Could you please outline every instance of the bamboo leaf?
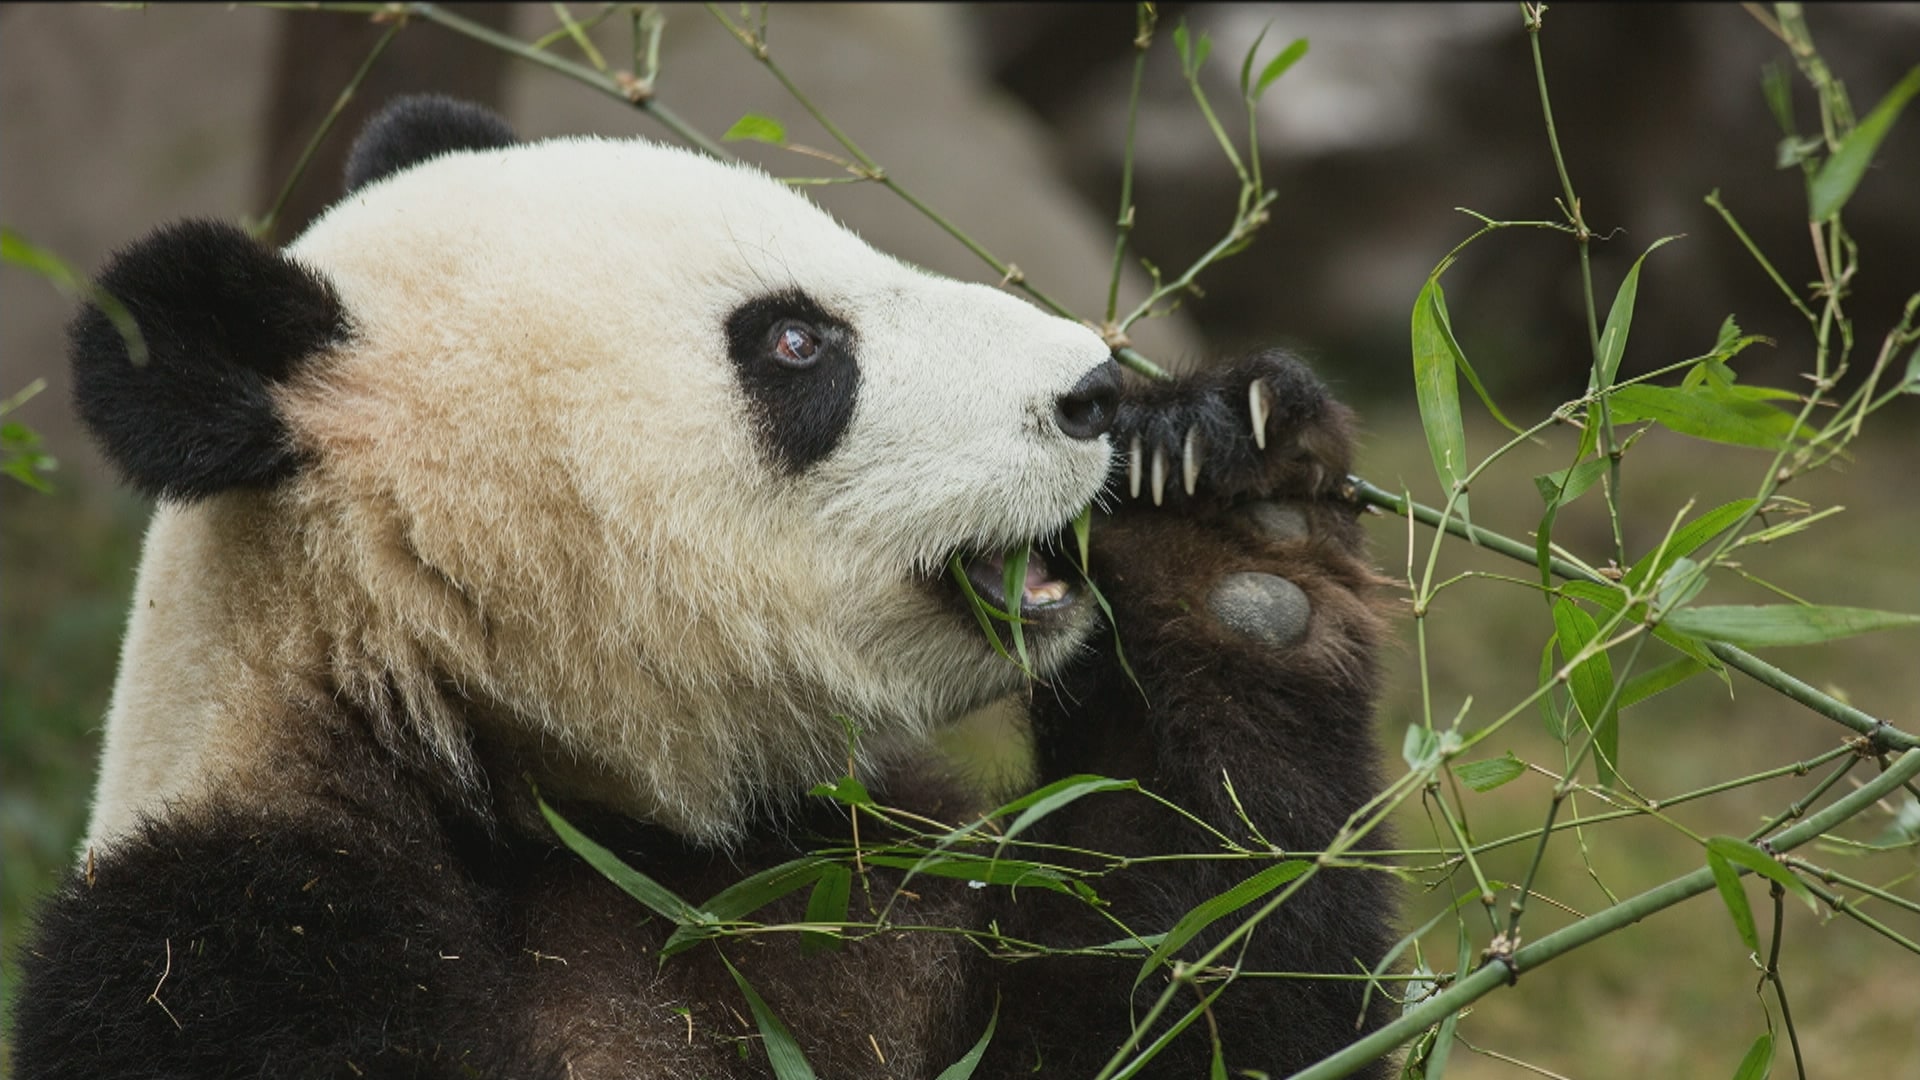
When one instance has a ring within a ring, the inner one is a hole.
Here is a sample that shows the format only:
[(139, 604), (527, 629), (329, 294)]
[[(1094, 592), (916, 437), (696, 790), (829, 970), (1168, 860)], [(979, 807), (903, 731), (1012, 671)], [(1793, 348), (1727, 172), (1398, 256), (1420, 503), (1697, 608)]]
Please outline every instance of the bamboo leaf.
[[(1452, 493), (1466, 474), (1466, 445), (1458, 398), (1455, 353), (1438, 307), (1440, 288), (1437, 278), (1429, 278), (1416, 299), (1412, 316), (1412, 353), (1417, 401), (1432, 460), (1444, 492)], [(1461, 492), (1457, 504), (1461, 518), (1468, 517), (1466, 494)]]
[(1715, 343), (1711, 351), (1711, 358), (1724, 366), (1725, 361), (1732, 359), (1751, 345), (1759, 343), (1773, 344), (1771, 340), (1762, 335), (1749, 335), (1743, 334), (1734, 316), (1730, 314), (1724, 320), (1718, 332)]
[(869, 806), (874, 804), (869, 792), (858, 779), (850, 776), (843, 776), (832, 784), (819, 784), (809, 791), (810, 796), (830, 798), (847, 806)]
[(1402, 756), (1412, 772), (1422, 772), (1431, 768), (1439, 757), (1440, 739), (1433, 730), (1418, 724), (1409, 725), (1403, 739)]
[[(1543, 587), (1551, 587), (1552, 531), (1559, 509), (1575, 500), (1603, 475), (1611, 462), (1606, 458), (1594, 458), (1564, 470), (1536, 476), (1533, 482), (1547, 505), (1535, 534), (1535, 562)], [(1587, 432), (1592, 432), (1594, 425), (1588, 425)], [(1583, 447), (1581, 457), (1587, 452)]]
[(1262, 97), (1271, 84), (1287, 72), (1295, 63), (1306, 55), (1309, 49), (1308, 39), (1302, 38), (1295, 40), (1265, 66), (1254, 88), (1253, 97), (1256, 102)]
[(778, 121), (762, 114), (748, 113), (735, 122), (722, 136), (722, 141), (756, 141), (778, 146), (786, 146), (787, 138), (784, 126)]
[(1707, 855), (1709, 868), (1736, 930), (1749, 952), (1758, 952), (1759, 946), (1756, 925), (1748, 899), (1738, 873), (1726, 858), (1709, 848)]
[[(1572, 666), (1569, 676), (1569, 685), (1577, 708), (1594, 735), (1595, 761), (1600, 784), (1610, 786), (1617, 782), (1618, 748), (1617, 706), (1608, 708), (1614, 682), (1610, 659), (1604, 651)], [(1598, 627), (1592, 617), (1570, 600), (1563, 598), (1555, 602), (1553, 613), (1561, 656), (1570, 660), (1598, 635)]]
[(1699, 565), (1692, 560), (1684, 557), (1675, 561), (1656, 584), (1653, 608), (1657, 618), (1689, 604), (1705, 588), (1709, 576), (1699, 571)]
[(1147, 701), (1147, 694), (1127, 659), (1118, 629), (1119, 624), (1113, 613), (1111, 606), (1093, 580), (1083, 572), (1082, 579), (1084, 584), (1104, 615), (1106, 624), (1112, 629), (1113, 644), (1117, 663), (1130, 682), (1140, 694), (1143, 701)]
[(1628, 708), (1677, 685), (1706, 669), (1700, 661), (1690, 656), (1680, 656), (1626, 682), (1622, 687), (1617, 706), (1621, 710)]
[(1763, 95), (1781, 130), (1790, 135), (1795, 131), (1792, 100), (1792, 79), (1784, 65), (1777, 62), (1768, 62), (1762, 68), (1762, 83)]
[(981, 629), (998, 655), (1019, 667), (1019, 662), (1009, 653), (992, 624), (995, 620), (1013, 622), (1013, 616), (994, 607), (978, 595), (966, 573), (960, 555), (956, 552), (949, 559), (949, 572), (960, 588)]
[(1872, 631), (1920, 626), (1920, 615), (1845, 607), (1784, 604), (1779, 605), (1695, 607), (1675, 612), (1665, 618), (1663, 625), (1689, 635), (1750, 648), (1815, 644)]
[(1609, 399), (1612, 418), (1617, 422), (1655, 421), (1678, 433), (1717, 442), (1776, 451), (1796, 434), (1796, 418), (1766, 403), (1767, 391), (1763, 388), (1700, 386), (1682, 388), (1630, 385), (1613, 390)]
[[(727, 887), (707, 900), (701, 907), (708, 922), (727, 922), (736, 921), (778, 899), (816, 882), (828, 871), (843, 868), (830, 860), (817, 856), (807, 856), (760, 871)], [(680, 926), (661, 947), (660, 954), (663, 958), (678, 954), (709, 936), (709, 928), (701, 924)]]
[(1003, 845), (1030, 826), (1054, 811), (1087, 795), (1099, 792), (1122, 790), (1139, 790), (1137, 781), (1116, 779), (1086, 775), (1078, 775), (1055, 782), (1010, 803), (995, 812), (995, 816), (1018, 811), (1019, 815), (1007, 828), (1000, 839)]
[(563, 844), (580, 856), (604, 876), (650, 909), (682, 927), (711, 922), (710, 918), (643, 873), (629, 866), (610, 851), (582, 834), (541, 799), (538, 803), (540, 811)]
[(996, 996), (994, 1007), (987, 1026), (981, 1037), (968, 1052), (938, 1075), (935, 1080), (969, 1080), (979, 1065), (990, 1042), (996, 1027), (1000, 999)]
[[(809, 923), (846, 923), (848, 919), (852, 874), (850, 869), (843, 865), (829, 865), (820, 876), (811, 892), (804, 920)], [(838, 934), (822, 931), (808, 931), (802, 933), (801, 946), (803, 955), (837, 949), (843, 944)]]
[[(1587, 581), (1574, 581), (1563, 584), (1560, 588), (1562, 595), (1587, 601), (1605, 609), (1611, 614), (1626, 610), (1625, 618), (1634, 622), (1644, 621), (1647, 616), (1646, 605), (1635, 604), (1628, 608), (1624, 595), (1618, 588)], [(1731, 688), (1731, 680), (1724, 666), (1706, 648), (1700, 640), (1662, 622), (1653, 631), (1659, 640), (1700, 663), (1704, 669), (1714, 672)]]
[(1629, 589), (1637, 589), (1646, 582), (1660, 580), (1668, 570), (1683, 558), (1693, 554), (1719, 534), (1736, 523), (1756, 504), (1756, 500), (1750, 498), (1735, 500), (1706, 512), (1678, 530), (1665, 543), (1636, 562), (1622, 577), (1622, 584)]
[(1524, 764), (1510, 752), (1501, 757), (1466, 763), (1453, 766), (1453, 771), (1460, 781), (1476, 792), (1488, 792), (1522, 776), (1526, 770)]
[(1533, 478), (1536, 488), (1544, 502), (1550, 507), (1567, 505), (1575, 501), (1603, 475), (1611, 462), (1603, 457), (1593, 459), (1564, 470), (1538, 475)]
[(758, 872), (727, 887), (707, 900), (700, 908), (712, 919), (724, 921), (737, 920), (790, 893), (814, 883), (830, 870), (843, 868), (839, 864), (820, 856), (806, 856)]
[(1788, 868), (1771, 855), (1754, 844), (1728, 836), (1717, 836), (1708, 840), (1707, 849), (1710, 857), (1716, 855), (1730, 863), (1750, 870), (1758, 875), (1781, 885), (1803, 901), (1809, 909), (1817, 914), (1819, 910), (1816, 900), (1804, 882)]
[(1262, 28), (1245, 54), (1239, 73), (1238, 86), (1242, 99), (1248, 99), (1251, 85), (1253, 60), (1272, 25), (1270, 20)]
[(775, 1076), (779, 1080), (814, 1080), (815, 1074), (790, 1032), (745, 978), (723, 954), (722, 961), (749, 1004)]
[(1916, 66), (1842, 139), (1840, 145), (1816, 173), (1809, 187), (1810, 221), (1825, 223), (1840, 211), (1858, 185), (1880, 144), (1906, 105), (1920, 90), (1920, 66)]
[(1168, 959), (1174, 952), (1216, 921), (1260, 899), (1306, 872), (1312, 863), (1299, 859), (1290, 859), (1266, 867), (1188, 911), (1167, 934), (1144, 963), (1134, 982), (1136, 988), (1154, 970)]
[(1093, 506), (1090, 502), (1073, 520), (1072, 529), (1075, 537), (1079, 559), (1079, 569), (1083, 575), (1087, 574), (1090, 562), (1089, 548), (1090, 540), (1091, 517)]
[[(1538, 704), (1547, 730), (1557, 743), (1565, 744), (1567, 736), (1564, 718), (1557, 706), (1553, 692), (1549, 691), (1538, 696)], [(1554, 678), (1554, 649), (1558, 637), (1550, 636), (1543, 646), (1539, 668), (1537, 686), (1549, 686)]]
[(1770, 1075), (1770, 1071), (1773, 1052), (1773, 1039), (1771, 1033), (1763, 1033), (1754, 1042), (1738, 1067), (1733, 1080), (1763, 1080)]
[(1591, 386), (1595, 389), (1605, 390), (1613, 385), (1625, 349), (1636, 300), (1639, 275), (1646, 256), (1676, 237), (1668, 236), (1655, 241), (1633, 264), (1618, 290), (1601, 335), (1600, 350)]
[(1015, 615), (1008, 621), (1018, 662), (1023, 671), (1032, 671), (1032, 666), (1024, 637), (1024, 619), (1019, 616), (1024, 600), (1026, 570), (1031, 549), (1023, 545), (1015, 551), (1009, 552), (1003, 562), (1003, 592), (1008, 610)]
[(42, 277), (71, 299), (92, 304), (103, 312), (122, 339), (132, 367), (144, 366), (148, 360), (148, 347), (132, 314), (120, 300), (73, 270), (55, 254), (33, 244), (11, 229), (0, 225), (0, 262), (16, 265)]

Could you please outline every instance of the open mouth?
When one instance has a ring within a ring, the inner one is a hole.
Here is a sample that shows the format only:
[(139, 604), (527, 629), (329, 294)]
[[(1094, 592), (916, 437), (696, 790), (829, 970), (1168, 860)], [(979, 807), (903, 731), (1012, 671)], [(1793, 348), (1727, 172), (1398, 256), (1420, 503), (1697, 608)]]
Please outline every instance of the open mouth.
[[(1014, 583), (1018, 591), (1017, 612), (1023, 621), (1045, 625), (1056, 621), (1078, 606), (1084, 590), (1078, 583), (1058, 574), (1037, 543), (1025, 548), (1025, 566), (1020, 580)], [(1020, 549), (990, 554), (961, 554), (959, 558), (966, 580), (980, 600), (1002, 612), (1014, 612), (1008, 596), (1008, 566), (1020, 558)]]

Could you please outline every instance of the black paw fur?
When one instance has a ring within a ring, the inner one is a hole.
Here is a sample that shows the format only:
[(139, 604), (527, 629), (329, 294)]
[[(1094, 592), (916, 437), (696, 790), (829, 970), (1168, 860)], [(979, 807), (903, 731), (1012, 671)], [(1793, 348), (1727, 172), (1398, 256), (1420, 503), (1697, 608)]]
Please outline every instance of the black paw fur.
[(1153, 505), (1212, 499), (1234, 500), (1283, 494), (1313, 497), (1345, 474), (1348, 455), (1347, 414), (1305, 364), (1283, 352), (1266, 350), (1235, 363), (1171, 381), (1137, 384), (1122, 400), (1111, 435), (1115, 453), (1114, 487), (1125, 500), (1151, 501)]

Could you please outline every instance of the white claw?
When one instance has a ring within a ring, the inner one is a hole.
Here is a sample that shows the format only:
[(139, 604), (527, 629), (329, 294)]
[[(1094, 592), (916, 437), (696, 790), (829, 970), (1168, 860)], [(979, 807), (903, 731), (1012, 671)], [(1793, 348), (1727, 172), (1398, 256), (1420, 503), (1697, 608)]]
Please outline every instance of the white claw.
[(1201, 465), (1200, 450), (1198, 445), (1197, 426), (1188, 428), (1183, 445), (1183, 480), (1185, 492), (1189, 497), (1193, 496)]
[(1130, 497), (1137, 499), (1140, 495), (1142, 475), (1142, 446), (1140, 437), (1137, 433), (1131, 437), (1129, 469), (1129, 481)]
[(1156, 446), (1153, 455), (1151, 466), (1151, 490), (1155, 506), (1161, 506), (1166, 476), (1167, 460), (1164, 448)]
[(1256, 378), (1249, 383), (1249, 405), (1251, 416), (1252, 432), (1258, 448), (1265, 450), (1267, 443), (1266, 428), (1270, 410), (1270, 391), (1262, 379)]

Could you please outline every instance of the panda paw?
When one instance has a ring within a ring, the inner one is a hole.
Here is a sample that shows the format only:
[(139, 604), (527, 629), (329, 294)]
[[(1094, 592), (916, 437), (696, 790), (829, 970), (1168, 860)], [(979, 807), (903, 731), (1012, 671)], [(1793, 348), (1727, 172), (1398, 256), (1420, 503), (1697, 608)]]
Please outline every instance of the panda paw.
[(1143, 641), (1163, 633), (1198, 634), (1210, 647), (1246, 647), (1265, 664), (1284, 656), (1295, 667), (1317, 655), (1336, 668), (1371, 631), (1360, 597), (1379, 581), (1366, 566), (1359, 505), (1347, 483), (1351, 460), (1353, 417), (1302, 362), (1282, 352), (1268, 350), (1219, 368), (1178, 379), (1131, 387), (1117, 411), (1111, 437), (1117, 452), (1103, 524), (1094, 530), (1095, 564), (1106, 568), (1101, 584), (1128, 634)]
[(1267, 350), (1230, 365), (1175, 380), (1135, 386), (1121, 402), (1111, 436), (1116, 452), (1116, 486), (1126, 503), (1176, 506), (1198, 503), (1237, 503), (1252, 498), (1290, 497), (1320, 500), (1338, 494), (1344, 485), (1351, 458), (1350, 412), (1332, 398), (1304, 363), (1282, 352)]

